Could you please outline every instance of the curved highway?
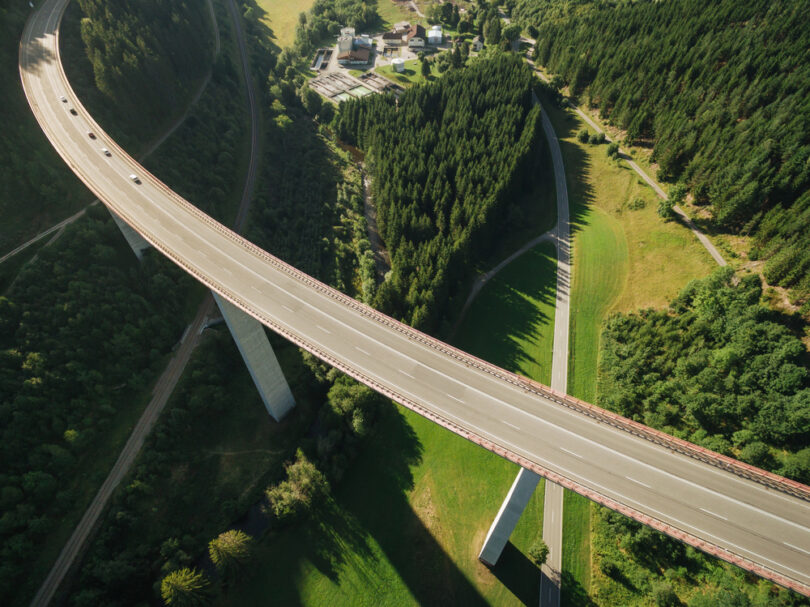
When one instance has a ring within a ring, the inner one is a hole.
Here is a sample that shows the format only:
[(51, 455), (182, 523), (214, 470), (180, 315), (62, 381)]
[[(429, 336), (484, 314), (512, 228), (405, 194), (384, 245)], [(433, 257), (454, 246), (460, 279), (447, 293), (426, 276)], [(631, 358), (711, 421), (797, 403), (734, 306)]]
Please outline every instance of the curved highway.
[[(58, 48), (58, 28), (67, 0), (45, 0), (28, 22), (20, 47), (20, 74), (27, 99), (43, 131), (66, 162), (100, 200), (182, 268), (271, 329), (390, 398), (478, 444), (579, 493), (704, 550), (804, 594), (810, 595), (810, 488), (735, 462), (563, 395), (488, 364), (380, 314), (278, 260), (195, 208), (142, 168), (99, 128), (75, 96), (62, 69)], [(112, 151), (109, 158), (100, 151), (103, 146)]]

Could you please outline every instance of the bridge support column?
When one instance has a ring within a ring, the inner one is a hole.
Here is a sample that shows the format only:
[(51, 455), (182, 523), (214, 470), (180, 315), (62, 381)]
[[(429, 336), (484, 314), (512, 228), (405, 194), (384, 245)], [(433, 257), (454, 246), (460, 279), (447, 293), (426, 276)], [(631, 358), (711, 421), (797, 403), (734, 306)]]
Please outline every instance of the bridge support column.
[(497, 562), (525, 508), (529, 501), (541, 477), (534, 472), (521, 468), (496, 517), (490, 528), (478, 558), (487, 566), (494, 566)]
[(227, 300), (214, 293), (214, 297), (235, 342), (247, 366), (251, 376), (269, 413), (276, 421), (280, 421), (295, 404), (293, 396), (265, 332), (263, 325)]
[(118, 215), (110, 209), (110, 213), (125, 239), (140, 262), (142, 260), (144, 252), (151, 247), (150, 243), (147, 241)]

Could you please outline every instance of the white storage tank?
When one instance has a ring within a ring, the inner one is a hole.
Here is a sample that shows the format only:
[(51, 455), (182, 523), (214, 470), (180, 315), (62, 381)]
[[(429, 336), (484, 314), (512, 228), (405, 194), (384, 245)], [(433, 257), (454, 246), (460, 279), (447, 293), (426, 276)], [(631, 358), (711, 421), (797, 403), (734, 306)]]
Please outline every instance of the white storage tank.
[(400, 58), (396, 58), (392, 60), (392, 65), (395, 72), (401, 73), (405, 71), (405, 63), (404, 59)]

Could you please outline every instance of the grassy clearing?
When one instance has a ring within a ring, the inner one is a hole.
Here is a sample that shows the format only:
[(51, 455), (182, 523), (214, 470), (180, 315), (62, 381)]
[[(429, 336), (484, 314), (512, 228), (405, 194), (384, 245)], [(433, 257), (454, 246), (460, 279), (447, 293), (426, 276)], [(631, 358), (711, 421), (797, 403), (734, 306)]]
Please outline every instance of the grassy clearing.
[(552, 281), (556, 267), (554, 244), (544, 243), (529, 251), (506, 267), (488, 283), (470, 309), (459, 329), (458, 347), (513, 371), (547, 384), (550, 380), (555, 300), (555, 286)]
[(431, 81), (441, 76), (435, 66), (431, 65), (431, 74), (426, 78), (422, 75), (420, 61), (416, 59), (405, 61), (404, 68), (404, 72), (395, 72), (392, 65), (381, 66), (375, 69), (375, 72), (397, 83), (407, 86), (424, 83), (426, 80)]
[(383, 22), (383, 29), (390, 29), (396, 22), (406, 21), (422, 23), (427, 23), (415, 13), (408, 10), (402, 2), (395, 2), (392, 0), (378, 0), (377, 5), (377, 11)]
[(309, 11), (315, 0), (256, 0), (256, 3), (262, 11), (261, 20), (273, 32), (273, 42), (283, 48), (293, 44), (295, 37), (295, 31), (300, 13)]
[[(226, 596), (222, 605), (258, 604), (271, 593), (279, 604), (310, 605), (405, 605), (430, 604), (497, 605), (533, 604), (537, 600), (540, 574), (524, 553), (542, 531), (543, 486), (535, 494), (498, 566), (491, 571), (479, 563), (476, 557), (493, 517), (516, 474), (518, 468), (411, 412), (392, 407), (386, 411), (374, 437), (324, 510), (302, 526), (265, 538), (256, 559), (258, 571)], [(551, 347), (555, 294), (555, 263), (553, 246), (544, 243), (512, 263), (483, 289), (460, 329), (457, 344), (473, 353), (547, 383), (550, 377)]]

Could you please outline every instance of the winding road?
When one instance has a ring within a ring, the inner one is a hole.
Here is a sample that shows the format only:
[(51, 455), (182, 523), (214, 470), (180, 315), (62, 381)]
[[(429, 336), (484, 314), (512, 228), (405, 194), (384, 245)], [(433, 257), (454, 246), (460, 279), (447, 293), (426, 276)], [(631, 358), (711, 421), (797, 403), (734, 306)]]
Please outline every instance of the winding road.
[[(89, 189), (157, 249), (198, 280), (276, 332), (340, 370), (442, 426), (550, 480), (694, 546), (804, 594), (810, 595), (810, 488), (687, 443), (498, 368), (406, 326), (328, 287), (262, 250), (191, 205), (139, 165), (105, 133), (81, 105), (62, 70), (58, 46), (58, 28), (67, 0), (45, 0), (29, 19), (20, 47), (20, 71), (24, 90), (34, 115), (53, 146)], [(113, 152), (109, 159), (100, 152), (102, 145)], [(78, 116), (71, 116), (67, 107), (76, 108)]]

